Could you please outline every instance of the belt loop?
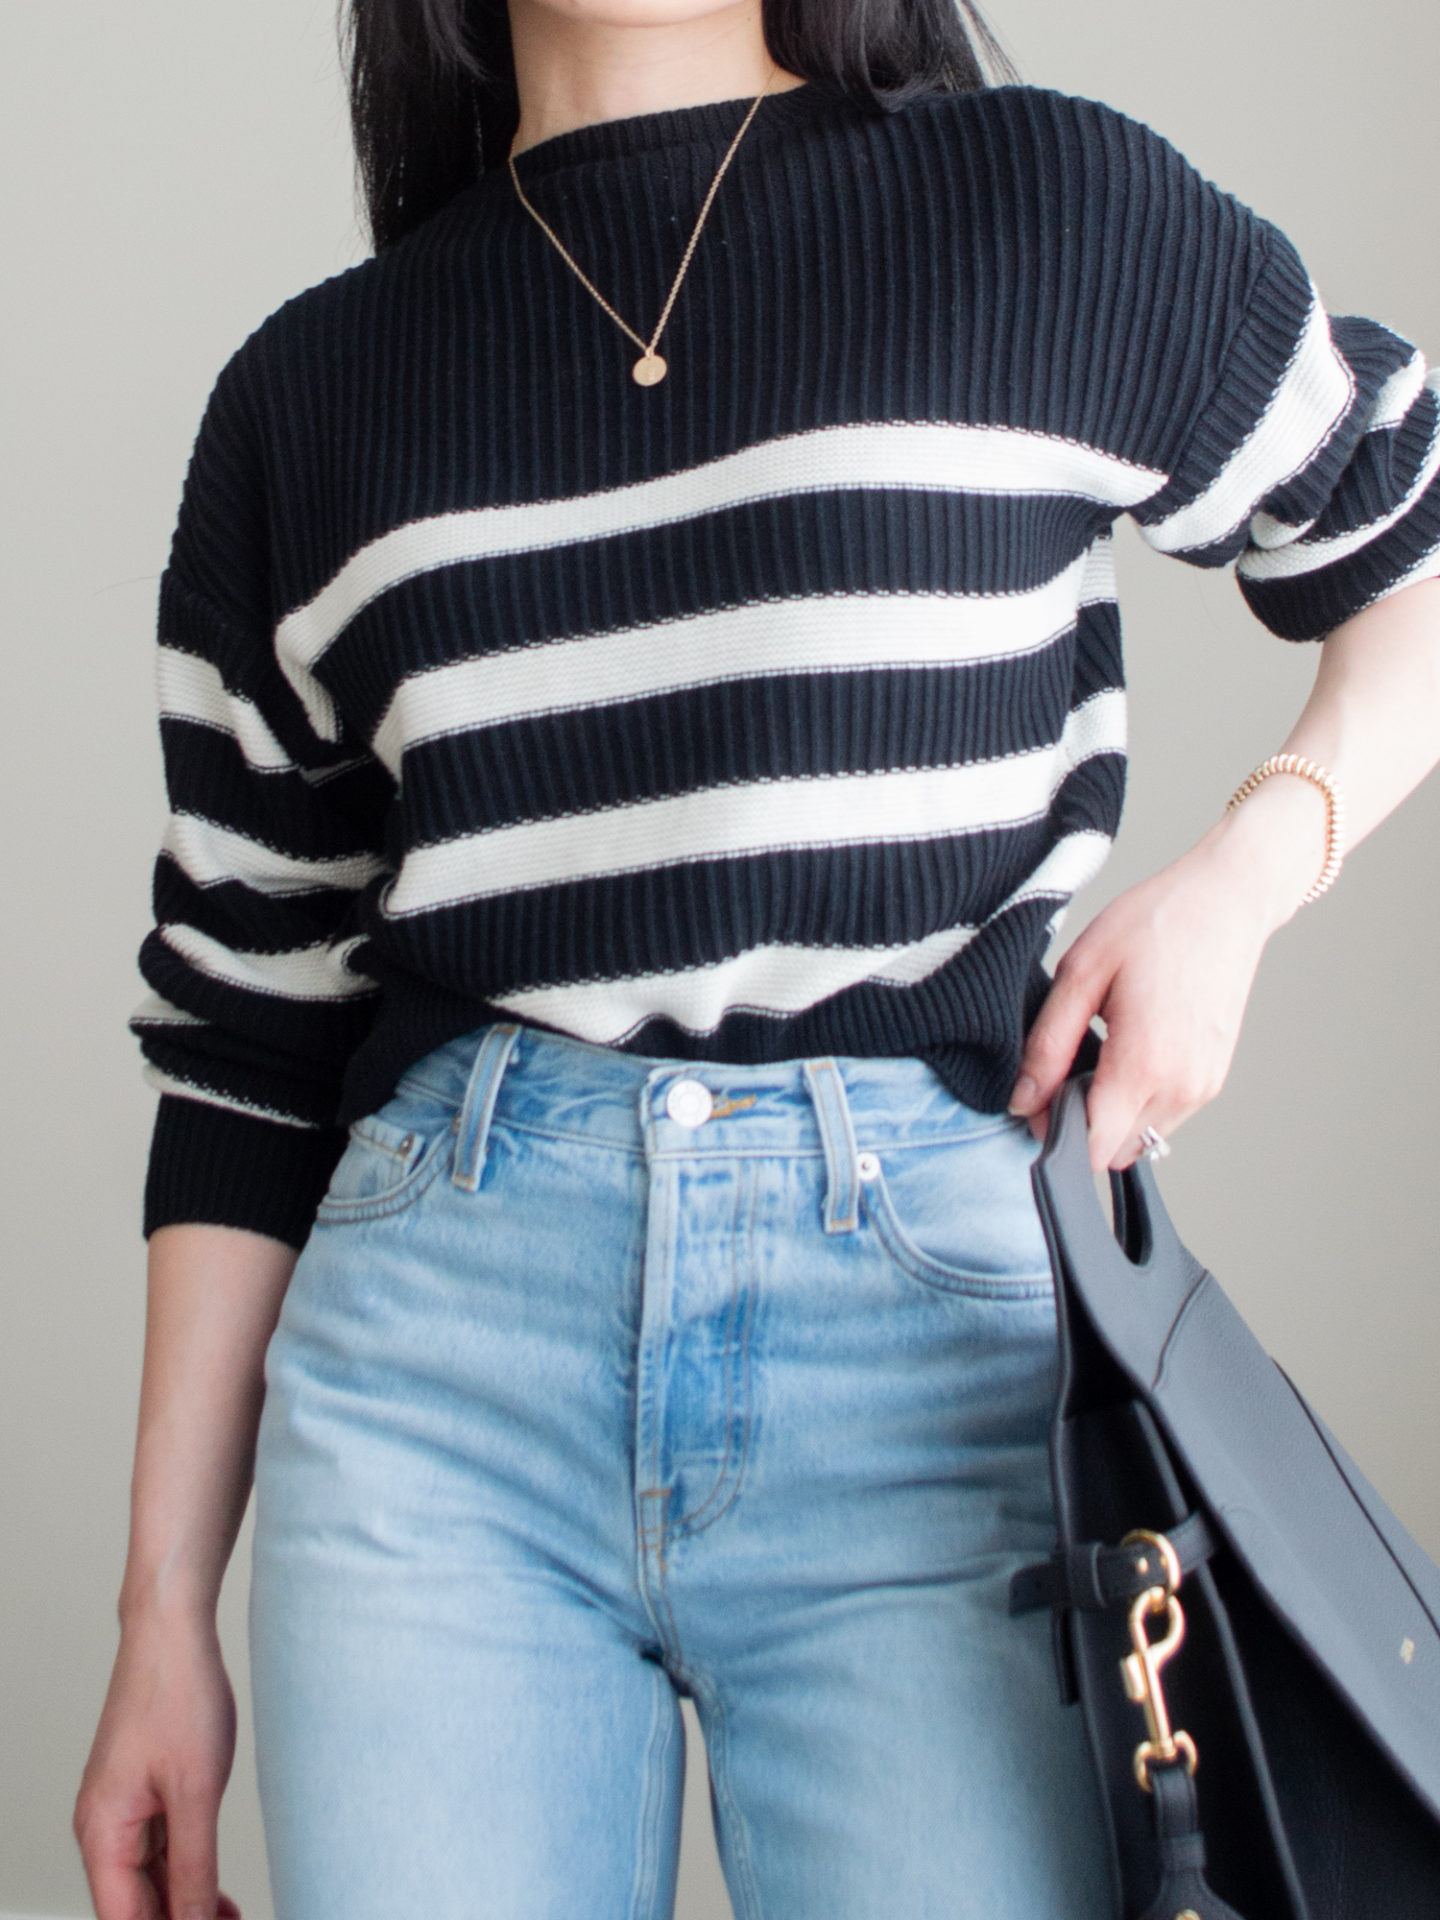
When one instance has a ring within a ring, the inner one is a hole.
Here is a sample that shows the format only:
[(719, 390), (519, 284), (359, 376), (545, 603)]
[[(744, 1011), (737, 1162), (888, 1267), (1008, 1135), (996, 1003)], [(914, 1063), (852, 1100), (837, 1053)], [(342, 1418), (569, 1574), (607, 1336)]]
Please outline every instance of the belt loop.
[(853, 1232), (858, 1225), (860, 1190), (857, 1145), (843, 1080), (833, 1059), (805, 1060), (804, 1071), (816, 1113), (825, 1154), (827, 1180), (823, 1220), (826, 1233)]
[(520, 1030), (517, 1024), (494, 1024), (488, 1029), (474, 1059), (457, 1125), (458, 1137), (452, 1183), (471, 1192), (477, 1191), (484, 1170), (489, 1133), (501, 1081)]

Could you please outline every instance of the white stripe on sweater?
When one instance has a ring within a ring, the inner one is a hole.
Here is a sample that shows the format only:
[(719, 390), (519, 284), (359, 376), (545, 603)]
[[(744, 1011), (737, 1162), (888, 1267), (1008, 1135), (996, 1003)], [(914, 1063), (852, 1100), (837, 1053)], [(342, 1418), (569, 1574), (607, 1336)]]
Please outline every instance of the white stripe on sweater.
[(261, 773), (291, 771), (295, 764), (279, 743), (254, 703), (228, 691), (216, 666), (198, 656), (163, 644), (157, 647), (156, 674), (160, 717), (178, 718), (217, 729), (236, 740), (249, 767)]
[[(665, 973), (565, 986), (527, 989), (498, 997), (494, 1004), (597, 1044), (621, 1044), (651, 1019), (663, 1016), (694, 1035), (712, 1034), (729, 1014), (741, 1011), (784, 1019), (836, 993), (866, 982), (903, 987), (924, 979), (949, 962), (976, 937), (980, 927), (960, 925), (899, 947), (846, 949), (776, 944), (756, 947), (723, 962)], [(1108, 836), (1094, 831), (1069, 835), (988, 919), (992, 920), (1033, 898), (1068, 898), (1100, 870), (1112, 844)]]
[(350, 620), (379, 595), (414, 576), (459, 563), (616, 537), (799, 492), (857, 489), (910, 489), (1024, 496), (1075, 495), (1120, 510), (1137, 504), (1162, 488), (1169, 476), (1080, 443), (1021, 429), (925, 421), (861, 423), (821, 428), (771, 439), (690, 468), (595, 493), (451, 512), (395, 527), (356, 552), (314, 598), (282, 619), (274, 637), (279, 662), (322, 738), (339, 737), (331, 696), (313, 675), (314, 665)]
[(1113, 542), (1108, 536), (1043, 587), (1010, 595), (890, 594), (820, 594), (775, 602), (762, 602), (501, 652), (410, 675), (400, 683), (372, 741), (376, 755), (398, 780), (404, 750), (427, 740), (508, 722), (757, 677), (932, 665), (970, 665), (1039, 650), (1074, 628), (1078, 607), (1114, 598)]
[(270, 895), (310, 892), (321, 889), (357, 889), (386, 867), (383, 858), (368, 852), (336, 857), (308, 859), (282, 852), (193, 814), (171, 813), (161, 844), (196, 886), (209, 887), (235, 880), (258, 892)]
[(130, 1023), (148, 1026), (163, 1026), (180, 1025), (203, 1026), (208, 1023), (202, 1018), (175, 1005), (156, 992), (151, 991), (130, 1016)]
[(1440, 420), (1436, 423), (1422, 466), (1408, 493), (1391, 511), (1362, 526), (1328, 538), (1306, 541), (1297, 538), (1293, 544), (1259, 547), (1246, 551), (1237, 564), (1237, 571), (1249, 580), (1265, 581), (1298, 577), (1335, 563), (1362, 549), (1404, 518), (1440, 472)]
[(349, 973), (343, 965), (345, 957), (367, 937), (354, 935), (332, 946), (321, 942), (302, 949), (270, 953), (234, 950), (188, 924), (171, 922), (158, 925), (160, 938), (195, 970), (207, 977), (250, 991), (295, 1001), (335, 1001), (377, 992), (377, 983), (369, 978)]
[(1427, 383), (1427, 362), (1423, 353), (1417, 349), (1408, 363), (1389, 377), (1377, 395), (1368, 425), (1370, 431), (1389, 430), (1402, 423)]
[[(1440, 375), (1431, 375), (1427, 382), (1425, 357), (1417, 353), (1412, 360), (1386, 383), (1377, 398), (1366, 433), (1390, 433), (1409, 413), (1428, 385), (1435, 387)], [(1278, 548), (1303, 538), (1316, 523), (1317, 516), (1301, 523), (1285, 522), (1263, 512), (1255, 515), (1250, 525), (1249, 540), (1263, 549)], [(1403, 411), (1394, 412), (1403, 399)]]
[(339, 776), (366, 763), (371, 756), (363, 754), (316, 767), (302, 766), (288, 756), (254, 703), (228, 689), (213, 664), (195, 655), (163, 644), (157, 648), (157, 675), (160, 717), (180, 719), (209, 727), (235, 741), (249, 769), (257, 773), (293, 773), (315, 790)]
[(1064, 777), (1090, 756), (1124, 752), (1125, 695), (1112, 689), (1096, 695), (1070, 714), (1061, 741), (1040, 749), (960, 766), (757, 781), (483, 831), (410, 851), (379, 901), (388, 918), (401, 918), (495, 895), (631, 873), (683, 863), (811, 848), (947, 837), (1011, 825), (1043, 816)]
[(1255, 428), (1197, 499), (1157, 523), (1140, 526), (1146, 543), (1166, 554), (1202, 550), (1231, 534), (1251, 517), (1259, 501), (1296, 475), (1318, 455), (1348, 412), (1354, 397), (1353, 375), (1332, 342), (1327, 315), (1315, 296), (1295, 356)]

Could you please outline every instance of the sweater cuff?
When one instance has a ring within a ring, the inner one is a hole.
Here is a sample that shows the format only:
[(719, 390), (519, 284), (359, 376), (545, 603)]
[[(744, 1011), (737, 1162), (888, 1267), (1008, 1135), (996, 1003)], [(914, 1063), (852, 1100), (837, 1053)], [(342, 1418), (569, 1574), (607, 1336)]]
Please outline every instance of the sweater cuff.
[(318, 1206), (348, 1139), (346, 1128), (301, 1129), (190, 1098), (161, 1094), (156, 1112), (144, 1192), (143, 1233), (146, 1240), (159, 1226), (188, 1222), (228, 1225), (268, 1235), (300, 1251), (305, 1244)]

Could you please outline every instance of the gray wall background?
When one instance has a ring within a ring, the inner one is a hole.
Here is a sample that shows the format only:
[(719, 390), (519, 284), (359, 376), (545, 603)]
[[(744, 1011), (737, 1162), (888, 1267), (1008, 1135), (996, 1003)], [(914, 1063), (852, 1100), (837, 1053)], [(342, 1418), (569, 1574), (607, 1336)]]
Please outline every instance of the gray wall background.
[[(89, 1912), (68, 1818), (113, 1656), (143, 1319), (140, 1195), (153, 1101), (124, 1021), (144, 989), (135, 968), (164, 808), (151, 677), (154, 599), (194, 429), (215, 373), (250, 328), (289, 295), (361, 257), (330, 0), (160, 0), (51, 7), (0, 4), (0, 136), (6, 148), (4, 418), (4, 688), (5, 873), (3, 1174), (7, 1261), (0, 1383), (0, 1916)], [(1440, 1555), (1440, 1235), (1435, 1209), (1439, 782), (1433, 781), (1351, 858), (1341, 884), (1272, 942), (1227, 1092), (1183, 1132), (1163, 1180), (1179, 1225), (1425, 1545)], [(1432, 218), (1440, 12), (1432, 0), (1212, 0), (1205, 7), (1152, 0), (994, 0), (993, 17), (1030, 79), (1107, 99), (1166, 132), (1200, 167), (1290, 231), (1333, 310), (1372, 313), (1440, 355), (1440, 254)], [(1121, 555), (1133, 691), (1133, 781), (1128, 819), (1112, 863), (1069, 922), (1178, 852), (1207, 826), (1239, 777), (1278, 744), (1307, 689), (1314, 658), (1255, 627), (1228, 577), (1203, 577), (1126, 540)], [(252, 1920), (270, 1913), (246, 1724), (222, 1823), (222, 1879)], [(681, 1913), (688, 1920), (728, 1914), (709, 1839), (703, 1761), (693, 1745)], [(244, 1540), (223, 1603), (223, 1631), (244, 1718)]]

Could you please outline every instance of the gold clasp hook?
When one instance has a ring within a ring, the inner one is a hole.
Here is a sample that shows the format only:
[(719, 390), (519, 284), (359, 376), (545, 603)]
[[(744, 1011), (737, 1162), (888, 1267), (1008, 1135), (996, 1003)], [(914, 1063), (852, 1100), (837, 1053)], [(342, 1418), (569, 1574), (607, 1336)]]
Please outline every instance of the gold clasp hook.
[[(1128, 1699), (1144, 1709), (1149, 1737), (1137, 1746), (1133, 1760), (1137, 1782), (1147, 1792), (1151, 1791), (1149, 1768), (1152, 1761), (1170, 1762), (1183, 1757), (1187, 1772), (1193, 1776), (1199, 1759), (1191, 1736), (1183, 1730), (1172, 1731), (1159, 1672), (1179, 1649), (1186, 1631), (1183, 1613), (1175, 1592), (1181, 1578), (1178, 1558), (1165, 1536), (1143, 1532), (1126, 1536), (1125, 1545), (1142, 1540), (1155, 1545), (1164, 1570), (1166, 1584), (1151, 1586), (1135, 1598), (1129, 1610), (1129, 1630), (1134, 1650), (1120, 1662)], [(1150, 1615), (1166, 1614), (1165, 1634), (1152, 1642), (1146, 1627)]]

